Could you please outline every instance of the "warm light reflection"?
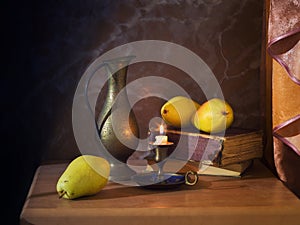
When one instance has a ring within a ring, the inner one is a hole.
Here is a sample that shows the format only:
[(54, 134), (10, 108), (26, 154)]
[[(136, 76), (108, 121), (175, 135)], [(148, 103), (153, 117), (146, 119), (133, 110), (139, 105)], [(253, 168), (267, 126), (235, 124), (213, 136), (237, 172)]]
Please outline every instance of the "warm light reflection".
[(162, 125), (161, 124), (159, 130), (160, 134), (164, 134), (164, 126)]
[(127, 137), (129, 137), (131, 133), (130, 129), (125, 129), (123, 132), (123, 134)]

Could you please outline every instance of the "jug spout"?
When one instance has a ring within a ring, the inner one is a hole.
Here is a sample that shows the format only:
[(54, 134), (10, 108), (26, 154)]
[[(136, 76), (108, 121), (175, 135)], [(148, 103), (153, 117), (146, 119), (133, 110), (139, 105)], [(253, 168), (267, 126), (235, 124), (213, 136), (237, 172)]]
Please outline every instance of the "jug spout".
[(126, 57), (122, 57), (106, 60), (104, 60), (103, 63), (105, 64), (108, 74), (111, 75), (118, 73), (116, 72), (123, 73), (127, 73), (127, 68), (129, 64), (135, 57), (136, 56), (124, 56)]

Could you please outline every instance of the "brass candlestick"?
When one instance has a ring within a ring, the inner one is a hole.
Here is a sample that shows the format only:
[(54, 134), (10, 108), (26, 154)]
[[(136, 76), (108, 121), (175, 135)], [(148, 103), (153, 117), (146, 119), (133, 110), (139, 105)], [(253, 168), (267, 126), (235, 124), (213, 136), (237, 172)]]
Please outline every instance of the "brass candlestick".
[(157, 164), (158, 170), (153, 171), (149, 172), (136, 174), (131, 178), (138, 184), (136, 185), (142, 186), (147, 188), (160, 189), (165, 189), (177, 187), (182, 184), (191, 185), (195, 185), (198, 180), (197, 173), (193, 172), (194, 171), (189, 171), (184, 174), (175, 173), (169, 172), (164, 172), (163, 169), (165, 163), (167, 162), (169, 146), (173, 145), (173, 142), (169, 142), (167, 137), (160, 129), (159, 135), (154, 132), (149, 132), (148, 150), (152, 152), (147, 158), (148, 160), (153, 161)]
[(155, 154), (154, 159), (154, 160), (158, 165), (158, 174), (157, 178), (159, 179), (163, 174), (163, 167), (166, 161), (168, 148), (169, 146), (173, 145), (173, 142), (167, 142), (165, 143), (160, 144), (156, 145), (155, 143), (150, 143), (150, 144), (154, 149)]

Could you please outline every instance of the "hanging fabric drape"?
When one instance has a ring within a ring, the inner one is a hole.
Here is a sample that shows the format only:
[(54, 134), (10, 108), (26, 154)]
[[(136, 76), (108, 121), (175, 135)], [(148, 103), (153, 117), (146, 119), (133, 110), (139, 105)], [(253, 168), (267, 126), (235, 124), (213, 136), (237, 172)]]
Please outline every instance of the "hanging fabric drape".
[(272, 58), (272, 112), (273, 133), (274, 155), (274, 161), (278, 177), (300, 198), (300, 0), (270, 0), (269, 10), (268, 31), (268, 41), (267, 50)]

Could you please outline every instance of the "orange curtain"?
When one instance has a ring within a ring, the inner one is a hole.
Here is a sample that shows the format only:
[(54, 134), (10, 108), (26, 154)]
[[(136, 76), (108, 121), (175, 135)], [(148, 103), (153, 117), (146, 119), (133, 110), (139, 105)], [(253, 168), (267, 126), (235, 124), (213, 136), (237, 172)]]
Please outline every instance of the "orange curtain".
[(300, 198), (300, 0), (269, 0), (268, 37), (267, 50), (272, 59), (272, 118), (274, 154), (274, 163), (279, 178)]

